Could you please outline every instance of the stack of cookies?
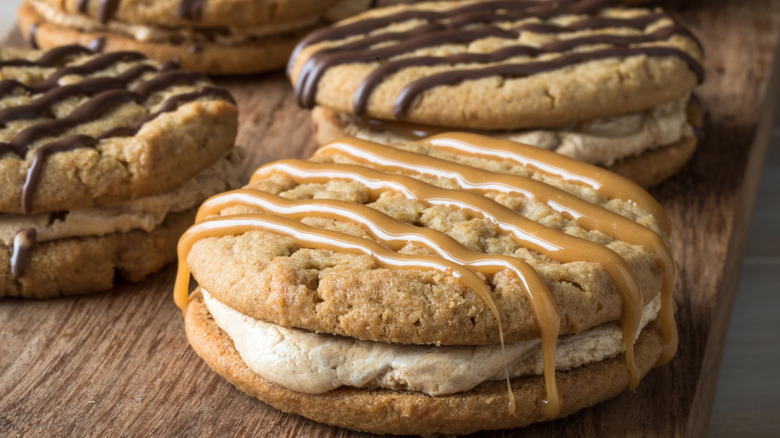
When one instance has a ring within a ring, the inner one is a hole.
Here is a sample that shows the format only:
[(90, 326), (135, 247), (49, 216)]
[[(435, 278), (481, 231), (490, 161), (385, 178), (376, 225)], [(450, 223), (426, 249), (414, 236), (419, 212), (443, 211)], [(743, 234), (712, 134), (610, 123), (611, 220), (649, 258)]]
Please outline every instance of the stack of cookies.
[(34, 47), (49, 48), (64, 44), (78, 43), (102, 50), (136, 50), (161, 62), (175, 60), (185, 68), (214, 74), (253, 73), (277, 69), (284, 65), (294, 46), (301, 37), (313, 29), (365, 10), (370, 2), (365, 0), (174, 0), (153, 2), (141, 0), (26, 0), (18, 12), (20, 29)]
[(702, 50), (694, 36), (662, 10), (625, 6), (613, 1), (488, 1), (428, 2), (373, 10), (315, 32), (300, 41), (287, 67), (300, 105), (313, 110), (319, 144), (346, 135), (387, 143), (408, 140), (453, 130), (474, 132), (534, 145), (616, 171), (649, 188), (674, 174), (692, 155), (697, 144), (696, 129), (700, 116), (690, 98), (692, 89), (703, 79)]
[[(677, 344), (672, 299), (676, 268), (668, 250), (669, 223), (661, 207), (639, 186), (611, 172), (539, 148), (462, 132), (388, 146), (348, 137), (321, 147), (310, 160), (282, 160), (258, 168), (248, 186), (210, 198), (200, 209), (197, 222), (179, 242), (179, 270), (174, 298), (185, 312), (187, 336), (196, 352), (217, 372), (245, 392), (281, 410), (342, 427), (377, 433), (432, 435), (514, 427), (564, 416), (633, 388), (653, 365), (664, 363), (674, 356)], [(190, 271), (201, 287), (188, 297)]]
[(97, 54), (81, 46), (71, 45), (44, 52), (0, 48), (0, 254), (0, 296), (47, 297), (85, 293), (112, 288), (117, 275), (135, 282), (174, 259), (176, 242), (181, 233), (192, 223), (197, 206), (211, 195), (241, 185), (237, 176), (241, 153), (233, 148), (237, 125), (237, 109), (228, 91), (214, 87), (204, 74), (179, 70), (174, 64), (158, 65), (136, 52)]

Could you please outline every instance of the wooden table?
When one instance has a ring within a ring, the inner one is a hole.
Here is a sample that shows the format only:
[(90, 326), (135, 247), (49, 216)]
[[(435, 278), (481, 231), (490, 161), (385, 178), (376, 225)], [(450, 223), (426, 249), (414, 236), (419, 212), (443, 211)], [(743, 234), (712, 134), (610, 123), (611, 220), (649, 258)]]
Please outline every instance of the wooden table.
[[(707, 82), (696, 91), (708, 112), (705, 141), (692, 161), (679, 175), (652, 191), (668, 212), (675, 228), (673, 251), (680, 270), (675, 298), (679, 308), (680, 352), (670, 364), (652, 371), (635, 393), (630, 392), (561, 420), (524, 429), (525, 436), (702, 436), (707, 425), (757, 183), (768, 140), (778, 77), (771, 74), (780, 17), (780, 3), (766, 0), (748, 2), (701, 0), (673, 8), (677, 16), (701, 38), (707, 50)], [(174, 266), (170, 267), (138, 284), (121, 284), (110, 293), (45, 301), (0, 300), (0, 326), (5, 337), (0, 346), (0, 435), (46, 436), (51, 435), (105, 436), (124, 435), (230, 435), (347, 437), (368, 436), (315, 423), (281, 413), (241, 393), (209, 370), (187, 345), (180, 313), (171, 300)], [(218, 80), (235, 94), (241, 109), (241, 128), (237, 142), (251, 151), (243, 170), (247, 176), (257, 165), (283, 157), (305, 157), (312, 151), (307, 112), (295, 106), (290, 88), (282, 73)], [(517, 430), (481, 434), (485, 436), (515, 436)], [(8, 43), (19, 44), (18, 33)]]

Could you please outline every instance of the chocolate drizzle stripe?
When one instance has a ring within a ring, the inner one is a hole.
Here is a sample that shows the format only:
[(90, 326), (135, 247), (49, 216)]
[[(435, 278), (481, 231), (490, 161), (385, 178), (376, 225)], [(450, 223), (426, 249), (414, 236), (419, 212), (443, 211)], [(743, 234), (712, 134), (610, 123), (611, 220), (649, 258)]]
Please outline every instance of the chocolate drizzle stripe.
[[(167, 112), (175, 111), (180, 105), (208, 96), (219, 98), (234, 103), (232, 96), (226, 90), (209, 87), (205, 87), (197, 91), (173, 96), (165, 101), (156, 112), (138, 120), (129, 127), (120, 127), (112, 129), (96, 137), (92, 137), (85, 135), (75, 135), (37, 147), (34, 154), (32, 163), (27, 173), (21, 196), (22, 212), (29, 215), (32, 210), (32, 194), (36, 188), (45, 159), (52, 153), (69, 151), (81, 148), (94, 147), (101, 140), (113, 137), (134, 135), (148, 122)], [(89, 120), (93, 120), (114, 107), (128, 100), (136, 101), (146, 98), (138, 93), (125, 90), (112, 90), (100, 94), (75, 110), (68, 118), (52, 121), (53, 122), (70, 119), (68, 123), (56, 124), (52, 123), (53, 128), (63, 131), (72, 127), (71, 123), (79, 124)], [(31, 136), (55, 135), (44, 131), (36, 131), (26, 135)], [(16, 137), (26, 133), (24, 131)]]
[(207, 0), (180, 0), (179, 5), (177, 9), (177, 14), (179, 18), (183, 19), (187, 19), (191, 20), (198, 21), (202, 18), (203, 9)]
[(49, 116), (53, 105), (68, 98), (81, 95), (91, 96), (100, 92), (115, 89), (124, 89), (131, 82), (137, 79), (146, 72), (157, 71), (154, 67), (147, 65), (140, 65), (127, 70), (115, 78), (107, 77), (90, 78), (71, 85), (55, 87), (46, 92), (43, 96), (25, 105), (10, 107), (0, 111), (0, 130), (10, 121)]
[(644, 29), (650, 24), (665, 18), (672, 19), (667, 13), (662, 12), (646, 14), (635, 18), (617, 18), (595, 17), (589, 17), (565, 26), (561, 26), (547, 23), (526, 23), (514, 28), (515, 30), (546, 34), (554, 34), (568, 32), (609, 28), (623, 28)]
[[(582, 46), (601, 44), (608, 44), (618, 46), (624, 46), (666, 40), (677, 34), (688, 35), (687, 30), (677, 25), (663, 28), (647, 35), (613, 35), (605, 34), (560, 40), (545, 44), (538, 48), (530, 46), (519, 45), (506, 47), (490, 53), (466, 53), (444, 57), (420, 57), (404, 58), (382, 63), (369, 74), (360, 85), (355, 95), (354, 102), (354, 111), (357, 116), (365, 114), (371, 93), (385, 78), (405, 68), (421, 66), (450, 65), (474, 63), (495, 63), (519, 56), (529, 56), (536, 57), (543, 54), (558, 53), (570, 50)], [(312, 100), (311, 105), (315, 96), (304, 95)]]
[(332, 53), (318, 53), (309, 60), (303, 67), (299, 76), (300, 87), (296, 86), (296, 89), (306, 90), (300, 96), (303, 106), (309, 108), (315, 104), (317, 86), (322, 76), (328, 68), (341, 64), (363, 62), (382, 62), (394, 56), (421, 48), (436, 46), (446, 43), (465, 44), (487, 37), (496, 37), (510, 39), (516, 38), (517, 34), (490, 26), (483, 26), (479, 28), (467, 30), (453, 29), (432, 33), (427, 32), (398, 44), (388, 47), (365, 51), (345, 51), (339, 50)]
[[(364, 34), (364, 38), (339, 46), (326, 47), (313, 53), (303, 64), (294, 79), (296, 99), (300, 106), (310, 108), (315, 105), (320, 80), (331, 67), (344, 64), (380, 62), (360, 86), (354, 98), (354, 112), (358, 115), (365, 114), (371, 91), (391, 74), (407, 67), (465, 63), (496, 63), (520, 55), (535, 57), (548, 53), (561, 53), (584, 45), (605, 44), (617, 46), (613, 56), (631, 56), (619, 47), (667, 40), (675, 35), (682, 35), (691, 39), (701, 48), (699, 41), (688, 31), (674, 23), (674, 19), (667, 13), (650, 11), (634, 17), (609, 17), (597, 15), (608, 6), (622, 7), (618, 2), (603, 0), (556, 2), (483, 2), (447, 11), (407, 10), (381, 17), (368, 18), (314, 32), (299, 43), (288, 65), (288, 74), (292, 73), (296, 58), (305, 47), (318, 42), (339, 40)], [(469, 53), (445, 57), (403, 57), (421, 48), (450, 44), (465, 44), (486, 37), (514, 40), (523, 32), (554, 34), (596, 29), (623, 28), (642, 30), (662, 20), (670, 20), (673, 24), (646, 35), (593, 35), (552, 42), (540, 47), (510, 46), (489, 54)], [(631, 47), (647, 56), (673, 56), (682, 59), (702, 81), (704, 73), (699, 62), (682, 50), (671, 47), (659, 47), (643, 49)], [(585, 17), (564, 26), (547, 22), (522, 22), (512, 29), (502, 29), (494, 25), (498, 22), (509, 23), (529, 18), (543, 20), (564, 15), (585, 15)], [(415, 19), (428, 22), (404, 32), (369, 33), (392, 24)], [(528, 62), (529, 68), (538, 67), (537, 71), (524, 70), (518, 74), (510, 67), (509, 78), (523, 77), (554, 69), (544, 62)], [(499, 66), (486, 67), (489, 74), (473, 69), (474, 78), (499, 75)], [(560, 58), (567, 62), (556, 68), (589, 61), (580, 55)], [(408, 102), (397, 103), (393, 111), (398, 118), (408, 109)], [(432, 83), (445, 78), (446, 72), (418, 80)], [(421, 83), (407, 85), (401, 94), (416, 94), (411, 91)], [(604, 59), (603, 52), (589, 52), (596, 59)], [(486, 23), (491, 25), (474, 28), (470, 26)], [(372, 50), (376, 43), (386, 43)]]
[(498, 76), (511, 79), (525, 77), (540, 73), (561, 69), (575, 64), (616, 57), (646, 56), (663, 57), (675, 57), (684, 61), (695, 74), (701, 83), (704, 77), (703, 67), (689, 55), (679, 50), (667, 47), (649, 46), (651, 47), (637, 47), (623, 48), (619, 47), (565, 55), (552, 60), (529, 63), (499, 65), (475, 69), (463, 69), (444, 72), (418, 79), (406, 85), (399, 94), (394, 104), (394, 114), (397, 119), (405, 115), (416, 98), (425, 91), (436, 86), (451, 85), (467, 80), (473, 80), (493, 76)]
[(69, 75), (89, 75), (106, 69), (120, 62), (137, 61), (146, 59), (143, 55), (137, 52), (114, 52), (101, 55), (83, 64), (75, 66), (68, 66), (58, 69), (43, 81), (31, 85), (27, 85), (12, 79), (6, 79), (0, 82), (0, 99), (17, 88), (21, 88), (30, 93), (42, 93), (59, 86), (58, 81), (63, 77)]
[[(104, 25), (114, 16), (120, 0), (99, 0), (97, 20)], [(78, 0), (76, 6), (77, 12), (84, 14), (89, 13), (89, 8), (90, 0)]]
[(32, 198), (29, 195), (37, 185), (43, 165), (49, 155), (54, 153), (67, 151), (79, 148), (92, 147), (98, 142), (92, 137), (85, 135), (73, 135), (60, 140), (43, 145), (35, 149), (33, 156), (32, 162), (26, 174), (26, 178), (22, 190), (22, 211), (26, 214), (30, 214)]
[(202, 73), (191, 71), (172, 70), (164, 72), (150, 80), (142, 83), (135, 87), (134, 91), (140, 95), (144, 96), (148, 96), (153, 93), (167, 88), (176, 84), (192, 84), (201, 81), (207, 81), (208, 77)]
[[(307, 46), (321, 42), (337, 40), (368, 33), (391, 24), (417, 19), (430, 21), (452, 19), (460, 23), (466, 22), (470, 20), (481, 20), (485, 13), (503, 9), (506, 13), (513, 11), (526, 11), (533, 8), (546, 8), (554, 11), (559, 15), (570, 13), (586, 13), (603, 7), (614, 2), (613, 0), (601, 0), (586, 2), (578, 7), (571, 5), (576, 0), (548, 1), (544, 2), (534, 1), (499, 1), (486, 1), (442, 12), (419, 10), (409, 10), (389, 15), (361, 20), (339, 26), (335, 26), (314, 31), (301, 40), (292, 53), (288, 67), (288, 73), (302, 50)], [(467, 15), (461, 19), (457, 17), (463, 14)]]
[(0, 60), (0, 68), (10, 66), (29, 66), (52, 67), (56, 66), (60, 64), (70, 57), (78, 55), (87, 55), (92, 53), (88, 48), (78, 45), (66, 45), (64, 46), (56, 47), (44, 53), (39, 59), (34, 61), (25, 59)]
[(13, 248), (10, 261), (11, 269), (11, 274), (16, 278), (21, 278), (25, 273), (29, 259), (31, 249), (36, 244), (37, 234), (35, 228), (27, 228), (17, 232), (14, 237), (13, 242)]

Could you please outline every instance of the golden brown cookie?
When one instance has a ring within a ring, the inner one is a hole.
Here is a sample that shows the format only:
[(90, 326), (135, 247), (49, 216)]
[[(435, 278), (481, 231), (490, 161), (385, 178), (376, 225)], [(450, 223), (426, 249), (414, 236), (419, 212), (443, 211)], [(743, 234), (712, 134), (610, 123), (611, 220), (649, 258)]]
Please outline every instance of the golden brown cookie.
[[(82, 46), (63, 46), (46, 52), (0, 48), (0, 180), (4, 181), (0, 199), (0, 247), (5, 254), (0, 270), (4, 272), (0, 294), (43, 297), (88, 292), (111, 287), (115, 267), (128, 279), (137, 280), (171, 260), (176, 230), (182, 230), (182, 219), (174, 219), (212, 195), (241, 184), (236, 175), (242, 154), (233, 148), (237, 124), (237, 109), (228, 91), (214, 87), (205, 75), (150, 61), (136, 51), (97, 54)], [(140, 252), (153, 247), (156, 252), (145, 259)], [(87, 266), (96, 267), (90, 275), (77, 274)], [(101, 257), (99, 265), (87, 262)]]
[(277, 2), (262, 0), (245, 1), (229, 0), (175, 0), (156, 2), (124, 1), (75, 1), (27, 0), (18, 11), (20, 30), (33, 45), (48, 49), (64, 43), (89, 45), (104, 51), (128, 50), (137, 51), (159, 61), (175, 60), (185, 68), (216, 74), (254, 73), (282, 68), (297, 41), (312, 29), (365, 10), (369, 4), (367, 0), (322, 1), (296, 0)]
[[(427, 2), (372, 10), (310, 34), (298, 45), (287, 67), (300, 105), (310, 108), (318, 106), (332, 112), (327, 118), (346, 127), (347, 135), (385, 142), (415, 139), (414, 133), (457, 129), (489, 131), (491, 135), (551, 149), (590, 163), (608, 167), (619, 161), (696, 136), (686, 116), (686, 105), (692, 89), (703, 79), (702, 50), (696, 38), (663, 10), (624, 6), (611, 1), (574, 1), (563, 4), (542, 0), (511, 3), (496, 1)], [(653, 173), (664, 174), (668, 171), (657, 169)], [(315, 123), (322, 124), (322, 113)]]
[[(339, 426), (381, 433), (458, 433), (523, 425), (565, 414), (618, 393), (628, 382), (621, 379), (603, 393), (598, 388), (575, 397), (555, 389), (555, 373), (571, 375), (604, 366), (625, 352), (624, 372), (634, 387), (651, 363), (668, 361), (677, 349), (671, 298), (676, 271), (667, 246), (670, 225), (659, 205), (637, 185), (621, 177), (550, 151), (473, 134), (453, 133), (391, 147), (349, 137), (321, 147), (310, 160), (280, 160), (257, 169), (248, 187), (211, 198), (200, 208), (197, 223), (186, 232), (179, 243), (179, 271), (175, 293), (177, 303), (187, 311), (188, 334), (195, 349), (214, 368), (246, 392), (284, 410)], [(507, 393), (489, 403), (482, 390), (502, 392), (500, 380), (511, 377), (521, 392), (517, 414), (475, 414), (480, 403), (507, 409)], [(369, 424), (341, 413), (317, 406), (326, 401), (396, 407)], [(635, 335), (652, 332), (654, 324), (661, 324), (662, 340), (655, 338), (640, 367), (635, 357)], [(431, 418), (416, 429), (404, 417), (404, 407), (417, 406)], [(187, 303), (187, 283), (191, 271), (207, 299)], [(252, 377), (237, 364), (236, 354), (257, 377)]]

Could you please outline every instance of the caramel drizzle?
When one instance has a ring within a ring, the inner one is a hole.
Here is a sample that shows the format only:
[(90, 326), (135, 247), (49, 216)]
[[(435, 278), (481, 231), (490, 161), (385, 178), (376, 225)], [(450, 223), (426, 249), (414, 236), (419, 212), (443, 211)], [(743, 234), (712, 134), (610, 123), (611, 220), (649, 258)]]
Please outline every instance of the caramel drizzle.
[[(262, 231), (285, 235), (294, 239), (299, 246), (345, 253), (369, 255), (380, 267), (392, 269), (404, 269), (435, 270), (463, 281), (467, 287), (479, 296), (487, 297), (487, 302), (496, 316), (500, 329), (501, 321), (489, 292), (484, 284), (472, 271), (448, 260), (433, 256), (411, 255), (402, 254), (386, 248), (371, 240), (339, 232), (312, 227), (282, 216), (259, 213), (241, 214), (206, 219), (190, 227), (179, 240), (178, 251), (179, 263), (174, 290), (174, 301), (186, 313), (188, 302), (188, 286), (190, 273), (186, 261), (187, 256), (197, 241), (206, 238), (240, 234), (252, 231)], [(546, 401), (541, 410), (544, 414), (553, 417), (561, 410), (554, 381), (551, 378), (555, 397)], [(516, 407), (507, 372), (507, 385), (509, 400), (509, 413), (514, 415)], [(501, 344), (503, 349), (503, 336), (501, 332)]]
[(422, 140), (422, 142), (438, 149), (468, 156), (508, 161), (532, 171), (577, 185), (589, 187), (609, 199), (617, 199), (635, 206), (649, 213), (658, 220), (661, 227), (668, 236), (671, 231), (671, 224), (661, 205), (639, 185), (627, 179), (602, 168), (595, 166), (540, 148), (507, 140), (503, 140), (470, 133), (445, 133)]
[(322, 183), (335, 179), (344, 179), (364, 185), (375, 200), (383, 192), (397, 192), (409, 198), (431, 205), (439, 205), (463, 211), (496, 224), (503, 233), (511, 235), (518, 243), (551, 259), (563, 263), (582, 261), (600, 263), (609, 274), (623, 298), (625, 311), (623, 320), (624, 338), (631, 342), (625, 342), (627, 361), (633, 387), (638, 384), (639, 374), (636, 368), (633, 351), (633, 341), (638, 330), (642, 306), (641, 292), (629, 267), (616, 253), (606, 247), (548, 228), (529, 220), (510, 209), (484, 196), (459, 190), (443, 189), (410, 177), (394, 175), (357, 165), (316, 163), (297, 160), (282, 160), (259, 168), (253, 175), (252, 182), (273, 173), (283, 174), (299, 184), (308, 183)]
[[(522, 260), (513, 257), (497, 255), (487, 255), (469, 250), (445, 233), (433, 229), (417, 227), (397, 220), (379, 211), (367, 206), (346, 201), (326, 199), (316, 200), (293, 200), (254, 189), (239, 189), (213, 197), (205, 202), (198, 212), (196, 223), (227, 208), (237, 205), (245, 205), (260, 209), (265, 212), (298, 220), (314, 215), (342, 221), (357, 223), (365, 227), (373, 236), (396, 252), (410, 242), (415, 242), (437, 253), (442, 257), (461, 266), (467, 266), (487, 275), (495, 274), (504, 269), (510, 269), (523, 282), (539, 324), (542, 342), (543, 366), (547, 392), (547, 399), (544, 405), (552, 418), (561, 410), (555, 379), (555, 349), (560, 323), (556, 305), (544, 282), (533, 268)], [(486, 304), (497, 319), (500, 339), (503, 347), (503, 332), (501, 319), (494, 301), (485, 285), (480, 281), (483, 287), (474, 291)]]
[[(648, 252), (653, 254), (662, 273), (661, 306), (662, 331), (665, 342), (664, 354), (660, 362), (664, 363), (675, 354), (677, 346), (677, 335), (673, 317), (673, 292), (676, 270), (670, 251), (660, 237), (651, 230), (633, 221), (557, 188), (524, 176), (498, 173), (394, 148), (367, 141), (355, 139), (345, 139), (329, 143), (317, 150), (314, 156), (325, 156), (342, 155), (347, 156), (363, 165), (388, 172), (401, 173), (417, 177), (422, 175), (455, 180), (462, 190), (471, 191), (482, 194), (489, 193), (505, 193), (544, 203), (588, 231), (596, 230), (621, 241), (641, 246)], [(633, 339), (624, 339), (624, 343), (629, 342), (633, 343)]]
[(16, 278), (20, 278), (24, 275), (29, 257), (31, 248), (36, 244), (37, 234), (35, 228), (27, 228), (17, 232), (14, 237), (12, 255), (10, 260), (11, 270), (11, 274)]
[[(606, 170), (544, 149), (506, 140), (501, 140), (468, 133), (448, 133), (426, 138), (423, 142), (438, 149), (468, 156), (497, 159), (511, 162), (544, 175), (562, 179), (570, 183), (590, 187), (609, 199), (618, 199), (633, 205), (649, 213), (655, 218), (666, 235), (671, 235), (671, 224), (668, 217), (658, 202), (636, 183)], [(674, 320), (673, 281), (664, 281), (661, 293), (661, 319), (664, 341), (664, 348), (656, 365), (668, 363), (675, 355), (678, 345), (678, 334)], [(671, 263), (669, 270), (676, 271), (675, 265)]]
[[(325, 183), (335, 179), (354, 181), (368, 189), (370, 199), (376, 200), (384, 192), (394, 192), (430, 205), (439, 205), (462, 210), (493, 222), (525, 246), (559, 262), (583, 260), (598, 263), (608, 271), (624, 300), (623, 335), (632, 388), (639, 382), (633, 356), (633, 343), (637, 333), (642, 306), (641, 292), (632, 273), (623, 260), (609, 249), (529, 221), (517, 213), (481, 195), (488, 192), (499, 192), (523, 196), (543, 202), (586, 229), (595, 229), (624, 241), (641, 245), (655, 256), (663, 275), (662, 310), (665, 338), (676, 335), (671, 309), (664, 306), (665, 296), (669, 299), (674, 266), (666, 247), (654, 232), (619, 215), (529, 178), (486, 171), (419, 154), (394, 149), (350, 138), (324, 147), (314, 155), (344, 154), (375, 167), (394, 172), (454, 179), (460, 184), (462, 190), (443, 189), (403, 175), (395, 175), (356, 165), (285, 160), (261, 167), (253, 175), (252, 182), (276, 174), (283, 174), (298, 184)], [(412, 240), (434, 251), (448, 261), (489, 274), (510, 268), (524, 282), (540, 325), (543, 347), (544, 372), (548, 395), (541, 411), (550, 418), (558, 414), (560, 407), (554, 376), (554, 347), (560, 322), (548, 290), (535, 271), (522, 260), (510, 257), (474, 253), (439, 231), (418, 227), (398, 221), (368, 206), (339, 200), (292, 200), (253, 189), (242, 189), (216, 196), (205, 202), (198, 214), (199, 223), (186, 232), (179, 244), (179, 268), (174, 294), (178, 306), (187, 311), (189, 273), (186, 258), (194, 243), (202, 238), (238, 234), (257, 229), (273, 232), (290, 224), (303, 225), (291, 220), (314, 215), (362, 224), (375, 239), (396, 251)], [(491, 143), (500, 141), (475, 135), (451, 134), (427, 139), (430, 145), (445, 150), (456, 148), (468, 154), (494, 159), (497, 155), (521, 155), (511, 160), (544, 174), (565, 175), (577, 183), (576, 171), (584, 171), (581, 179), (600, 189), (600, 185), (611, 181), (608, 174), (601, 175), (598, 168), (571, 166), (579, 163), (556, 154), (530, 147), (525, 154), (492, 148)], [(343, 252), (360, 252), (377, 257), (368, 250), (324, 245), (311, 241), (309, 235), (301, 236), (299, 228), (285, 232), (303, 245)], [(471, 284), (464, 280), (469, 287), (482, 298), (497, 318), (503, 346), (501, 321), (489, 291), (481, 280)], [(203, 219), (235, 205), (243, 205), (273, 213), (242, 214), (209, 219)], [(395, 268), (436, 269), (422, 261)], [(538, 166), (545, 152), (555, 159), (550, 165)], [(628, 199), (643, 199), (641, 195), (625, 189)], [(491, 153), (481, 155), (478, 139)], [(362, 241), (366, 239), (329, 231), (328, 235), (337, 234)], [(319, 235), (326, 234), (324, 230), (316, 229)], [(461, 272), (460, 278), (471, 278)]]
[[(409, 57), (392, 61), (388, 60), (421, 48), (449, 44), (465, 44), (489, 36), (513, 40), (525, 31), (540, 33), (560, 33), (614, 27), (642, 29), (659, 20), (672, 18), (666, 13), (650, 13), (634, 18), (589, 17), (566, 26), (560, 26), (546, 23), (525, 23), (508, 30), (488, 25), (470, 29), (464, 27), (487, 22), (517, 20), (530, 17), (547, 18), (568, 14), (593, 14), (612, 2), (586, 1), (565, 4), (530, 2), (485, 2), (445, 12), (418, 10), (406, 11), (384, 17), (366, 19), (312, 33), (297, 46), (288, 65), (288, 74), (292, 73), (295, 59), (304, 48), (317, 42), (337, 40), (365, 33), (390, 24), (415, 19), (429, 20), (429, 23), (404, 32), (386, 32), (371, 36), (340, 46), (324, 48), (314, 53), (303, 65), (295, 81), (296, 98), (300, 106), (311, 107), (315, 105), (319, 82), (327, 70), (334, 66), (349, 63), (380, 63), (361, 84), (355, 96), (354, 114), (364, 114), (372, 91), (389, 76), (399, 70), (415, 66), (451, 65), (473, 63), (485, 64), (498, 62), (519, 56), (537, 57), (543, 54), (564, 52), (581, 46), (597, 44), (609, 44), (616, 47), (586, 52), (571, 53), (546, 61), (462, 69), (435, 74), (414, 81), (403, 88), (395, 103), (394, 114), (397, 119), (405, 114), (417, 96), (432, 87), (497, 75), (509, 78), (520, 78), (588, 61), (614, 57), (625, 57), (642, 55), (662, 57), (671, 56), (683, 60), (702, 81), (705, 72), (699, 62), (683, 51), (669, 47), (628, 47), (631, 45), (666, 40), (677, 34), (689, 37), (701, 47), (697, 39), (685, 29), (674, 24), (647, 35), (601, 35), (576, 38), (549, 43), (538, 48), (529, 46), (513, 46), (485, 54), (468, 53), (445, 57)], [(397, 44), (371, 49), (377, 43), (397, 42)], [(529, 6), (537, 10), (529, 13)]]

